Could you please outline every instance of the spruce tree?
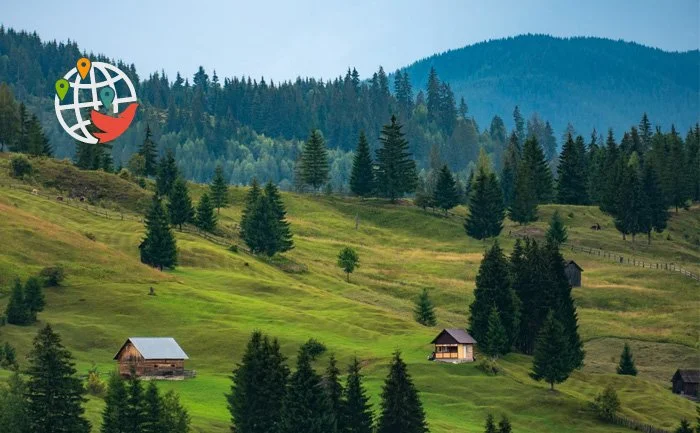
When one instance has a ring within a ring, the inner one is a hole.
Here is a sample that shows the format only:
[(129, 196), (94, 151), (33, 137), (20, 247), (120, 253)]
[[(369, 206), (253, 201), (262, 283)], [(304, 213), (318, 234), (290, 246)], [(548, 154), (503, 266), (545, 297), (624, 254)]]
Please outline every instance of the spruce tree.
[(367, 197), (374, 193), (375, 187), (374, 169), (369, 146), (364, 131), (361, 130), (356, 151), (354, 157), (350, 180), (350, 190), (356, 195), (362, 197)]
[(585, 148), (582, 136), (577, 136), (576, 143), (570, 133), (568, 134), (559, 159), (559, 165), (557, 169), (558, 175), (557, 202), (564, 204), (582, 205), (588, 203), (587, 192), (587, 174), (585, 162)]
[(508, 208), (510, 207), (514, 199), (516, 184), (516, 178), (518, 170), (520, 158), (521, 158), (517, 136), (514, 131), (509, 138), (508, 144), (503, 157), (503, 168), (501, 174), (500, 181), (503, 193), (504, 205)]
[(625, 342), (623, 350), (621, 354), (619, 364), (617, 368), (617, 374), (622, 375), (630, 375), (635, 376), (637, 375), (637, 371), (631, 349), (629, 345)]
[(489, 414), (488, 414), (486, 418), (485, 427), (484, 433), (498, 433), (497, 429), (493, 415)]
[(524, 164), (526, 172), (531, 177), (534, 187), (538, 203), (547, 203), (552, 199), (553, 185), (552, 174), (544, 155), (542, 147), (535, 136), (530, 136), (525, 141), (523, 148), (522, 164)]
[(144, 158), (144, 174), (147, 176), (152, 176), (156, 174), (157, 170), (157, 147), (152, 138), (152, 133), (149, 125), (147, 123), (145, 138), (139, 149), (138, 154)]
[(25, 325), (31, 322), (31, 316), (29, 311), (27, 308), (25, 300), (24, 289), (19, 279), (16, 279), (11, 292), (10, 298), (5, 311), (5, 316), (9, 324), (20, 325)]
[(389, 373), (382, 388), (381, 399), (381, 410), (376, 433), (428, 433), (429, 430), (425, 418), (425, 414), (417, 391), (407, 370), (407, 366), (402, 359), (398, 350), (392, 360)]
[(156, 179), (156, 191), (159, 196), (170, 196), (174, 183), (179, 175), (179, 170), (172, 150), (168, 149), (165, 155), (160, 160), (157, 168)]
[(143, 428), (147, 414), (144, 402), (144, 392), (142, 383), (138, 376), (133, 371), (130, 377), (126, 384), (127, 395), (126, 404), (126, 422), (125, 426), (127, 431), (137, 433), (143, 433)]
[(343, 409), (340, 433), (373, 433), (373, 415), (369, 399), (362, 384), (362, 376), (360, 372), (360, 363), (356, 357), (349, 367), (343, 395)]
[(223, 168), (220, 164), (216, 166), (214, 177), (210, 186), (210, 192), (212, 201), (217, 210), (218, 215), (220, 211), (220, 208), (228, 206), (228, 184), (225, 179), (223, 173)]
[(494, 173), (486, 171), (485, 167), (481, 167), (474, 181), (469, 202), (469, 213), (464, 225), (467, 235), (476, 239), (484, 239), (490, 237), (494, 237), (499, 235), (503, 227), (504, 210), (502, 192)]
[(102, 413), (102, 420), (101, 433), (125, 433), (124, 430), (128, 423), (127, 414), (127, 398), (128, 396), (124, 381), (121, 377), (118, 372), (114, 372), (110, 377), (108, 385), (107, 393), (105, 397), (105, 406)]
[(489, 321), (489, 316), (493, 307), (495, 307), (506, 333), (506, 342), (504, 348), (507, 352), (515, 341), (520, 319), (520, 304), (516, 294), (512, 288), (509, 273), (510, 267), (499, 244), (495, 242), (485, 253), (475, 280), (474, 299), (469, 308), (470, 314), (468, 329), (470, 333), (479, 343), (488, 341)]
[(654, 167), (650, 163), (646, 163), (644, 169), (642, 176), (642, 192), (647, 205), (645, 208), (648, 214), (644, 217), (648, 220), (647, 231), (648, 244), (651, 244), (651, 232), (653, 230), (659, 233), (666, 229), (669, 216), (668, 211)]
[(612, 214), (617, 210), (616, 205), (618, 197), (618, 191), (620, 186), (622, 174), (622, 170), (624, 166), (624, 158), (621, 157), (619, 150), (615, 141), (612, 129), (609, 129), (606, 144), (602, 166), (603, 181), (602, 182), (603, 189), (600, 194), (600, 209), (604, 212)]
[(201, 197), (197, 207), (195, 222), (196, 226), (202, 230), (209, 232), (212, 232), (216, 228), (217, 218), (214, 212), (214, 207), (208, 193), (205, 192)]
[(272, 182), (268, 182), (264, 189), (264, 197), (267, 201), (271, 210), (272, 218), (271, 222), (273, 232), (275, 236), (274, 251), (269, 251), (268, 255), (289, 251), (294, 247), (290, 225), (286, 218), (286, 209), (278, 188)]
[(344, 410), (343, 393), (344, 391), (339, 379), (340, 375), (340, 371), (337, 366), (337, 361), (332, 353), (329, 359), (329, 363), (326, 369), (323, 379), (323, 385), (328, 403), (330, 412), (333, 418), (333, 425), (332, 432), (341, 432), (345, 430), (343, 423), (343, 419), (342, 415)]
[(436, 206), (442, 209), (445, 213), (459, 204), (459, 195), (457, 189), (455, 180), (446, 164), (440, 170), (434, 192), (434, 196), (433, 199)]
[(488, 317), (488, 325), (485, 339), (478, 342), (479, 346), (484, 354), (494, 359), (509, 352), (510, 348), (508, 336), (500, 318), (497, 308), (493, 306)]
[(27, 433), (31, 432), (29, 415), (27, 409), (27, 402), (25, 398), (27, 387), (19, 372), (15, 371), (7, 380), (7, 387), (0, 388), (0, 430), (4, 433)]
[(559, 321), (556, 320), (550, 309), (539, 332), (535, 346), (533, 363), (531, 377), (536, 380), (544, 380), (550, 384), (550, 389), (554, 391), (554, 384), (562, 382), (566, 380), (573, 369), (570, 365), (569, 358), (570, 360), (569, 344), (564, 334), (564, 329)]
[(37, 313), (43, 311), (45, 306), (45, 300), (40, 279), (36, 277), (31, 277), (25, 282), (24, 293), (24, 301), (26, 306), (26, 310), (29, 317), (30, 322), (36, 321), (37, 317)]
[(333, 432), (334, 418), (322, 385), (322, 379), (314, 370), (311, 364), (311, 356), (303, 346), (298, 353), (296, 371), (290, 376), (288, 389), (284, 404), (283, 414), (284, 433), (296, 433), (300, 432), (311, 433), (324, 433)]
[(321, 134), (317, 129), (313, 129), (309, 137), (305, 143), (302, 151), (300, 160), (301, 174), (304, 184), (311, 185), (316, 191), (329, 180), (329, 164), (327, 150), (325, 142)]
[(141, 431), (143, 433), (170, 433), (163, 429), (162, 420), (162, 406), (161, 401), (155, 381), (150, 381), (146, 390), (143, 400), (144, 416)]
[(170, 390), (162, 397), (161, 402), (162, 410), (161, 415), (161, 423), (163, 431), (169, 433), (190, 433), (190, 417), (186, 409), (180, 403), (178, 395), (172, 390)]
[(674, 433), (694, 433), (689, 421), (686, 419), (681, 419), (679, 426), (675, 431), (674, 429)]
[(511, 424), (509, 419), (504, 415), (499, 422), (498, 427), (498, 433), (512, 433), (512, 429)]
[(245, 241), (246, 229), (250, 227), (254, 218), (253, 211), (262, 195), (262, 191), (256, 178), (253, 178), (245, 199), (245, 206), (243, 210), (240, 224), (241, 236)]
[(83, 396), (83, 388), (81, 380), (77, 377), (71, 353), (62, 346), (60, 336), (52, 330), (51, 325), (47, 325), (38, 332), (34, 340), (33, 347), (28, 357), (29, 365), (27, 372), (28, 380), (26, 393), (28, 413), (30, 421), (30, 430), (34, 433), (89, 433), (91, 424), (84, 418), (84, 410), (82, 406), (85, 400)]
[(177, 251), (175, 238), (170, 228), (166, 213), (158, 196), (154, 196), (152, 202), (150, 209), (145, 219), (146, 236), (139, 246), (140, 252), (141, 262), (158, 268), (162, 271), (165, 268), (174, 268), (177, 263)]
[(168, 206), (168, 213), (170, 224), (175, 225), (182, 229), (182, 225), (193, 220), (194, 216), (194, 211), (191, 199), (189, 193), (186, 181), (182, 177), (178, 177), (174, 184)]
[(30, 118), (27, 127), (27, 153), (33, 156), (39, 156), (43, 155), (48, 156), (52, 155), (51, 147), (47, 138), (41, 126), (41, 124), (37, 116), (33, 114)]
[(549, 227), (546, 233), (546, 239), (551, 242), (555, 242), (558, 246), (564, 243), (568, 240), (568, 234), (566, 226), (563, 223), (560, 215), (558, 210), (555, 211), (550, 221)]
[(414, 309), (414, 317), (417, 322), (424, 326), (435, 326), (437, 323), (436, 316), (433, 304), (429, 296), (428, 290), (424, 288), (416, 301)]
[(537, 206), (538, 202), (537, 193), (532, 173), (530, 173), (527, 166), (522, 163), (515, 178), (515, 186), (512, 199), (511, 204), (508, 210), (508, 215), (511, 220), (520, 224), (525, 224), (538, 220)]
[(388, 198), (393, 202), (404, 194), (415, 192), (418, 180), (416, 169), (416, 164), (409, 151), (408, 143), (404, 138), (404, 134), (401, 130), (402, 126), (393, 115), (390, 124), (383, 126), (380, 138), (381, 148), (377, 150), (377, 162), (378, 166), (376, 180), (377, 187), (384, 197)]

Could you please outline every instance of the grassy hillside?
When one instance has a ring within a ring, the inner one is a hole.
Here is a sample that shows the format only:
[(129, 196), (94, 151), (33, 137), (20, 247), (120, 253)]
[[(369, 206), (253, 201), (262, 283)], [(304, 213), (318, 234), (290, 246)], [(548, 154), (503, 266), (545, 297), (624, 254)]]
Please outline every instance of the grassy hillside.
[[(670, 429), (682, 417), (694, 417), (694, 404), (671, 393), (669, 379), (676, 368), (700, 363), (697, 312), (700, 307), (700, 284), (674, 273), (623, 266), (586, 255), (565, 253), (584, 267), (583, 287), (574, 291), (587, 352), (586, 366), (553, 393), (527, 376), (531, 358), (513, 353), (500, 362), (505, 374), (489, 377), (472, 365), (443, 365), (429, 362), (430, 340), (443, 326), (465, 327), (479, 261), (487, 244), (465, 237), (461, 218), (436, 216), (407, 205), (332, 197), (284, 194), (296, 243), (283, 266), (231, 251), (191, 234), (177, 233), (181, 265), (175, 271), (161, 273), (139, 263), (137, 246), (143, 234), (142, 224), (133, 220), (115, 221), (17, 189), (0, 186), (0, 308), (4, 308), (11, 279), (32, 275), (45, 266), (62, 264), (68, 273), (64, 287), (47, 290), (47, 308), (40, 316), (40, 323), (30, 327), (7, 326), (0, 328), (0, 339), (16, 345), (22, 361), (39, 326), (47, 322), (55, 326), (78, 361), (79, 370), (84, 373), (94, 361), (103, 373), (114, 369), (113, 355), (128, 336), (174, 336), (191, 358), (187, 365), (198, 372), (196, 380), (160, 383), (162, 389), (176, 389), (191, 412), (196, 432), (227, 432), (229, 418), (224, 397), (230, 386), (229, 376), (254, 328), (278, 337), (292, 363), (298, 346), (312, 336), (324, 342), (344, 364), (356, 355), (364, 361), (367, 383), (376, 410), (380, 388), (391, 353), (400, 348), (422, 395), (432, 433), (480, 432), (487, 412), (510, 415), (516, 432), (622, 432), (626, 430), (598, 422), (587, 404), (607, 383), (613, 382), (619, 391), (625, 416)], [(558, 208), (570, 226), (571, 241), (616, 251), (632, 250), (631, 242), (622, 243), (608, 218), (589, 207), (543, 206), (542, 220)], [(635, 245), (635, 252), (690, 267), (700, 261), (700, 248), (680, 233), (699, 226), (700, 209), (695, 208), (672, 217), (669, 241), (665, 234), (656, 236), (650, 247)], [(412, 320), (413, 299), (427, 286), (438, 308), (439, 327), (423, 328)], [(638, 360), (639, 377), (618, 377), (613, 370), (624, 340), (631, 343)], [(361, 265), (348, 284), (335, 264), (336, 253), (347, 244), (360, 253)], [(245, 189), (231, 189), (232, 207), (221, 210), (221, 229), (232, 232), (239, 219)], [(131, 186), (108, 174), (75, 172), (75, 182), (100, 183), (131, 191)], [(91, 398), (87, 408), (94, 425), (98, 426), (102, 400)], [(509, 250), (514, 242), (507, 234), (524, 230), (508, 222), (500, 242)], [(0, 157), (0, 184), (18, 183), (7, 177), (7, 156)], [(60, 162), (42, 161), (40, 177), (61, 167)], [(107, 206), (121, 207), (108, 190), (101, 200)], [(606, 229), (593, 234), (588, 228), (596, 220)], [(290, 262), (306, 272), (284, 272)], [(37, 177), (32, 181), (44, 191), (46, 179)], [(526, 230), (540, 231), (546, 224), (540, 221)], [(204, 189), (196, 185), (192, 190), (197, 197)], [(146, 295), (152, 286), (158, 296)]]

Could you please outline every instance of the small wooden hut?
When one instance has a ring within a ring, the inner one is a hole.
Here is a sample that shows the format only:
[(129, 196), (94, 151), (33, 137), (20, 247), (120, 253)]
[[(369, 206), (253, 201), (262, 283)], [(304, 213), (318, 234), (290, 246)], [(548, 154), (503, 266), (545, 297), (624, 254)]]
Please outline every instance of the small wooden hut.
[(581, 274), (583, 270), (576, 262), (572, 260), (565, 261), (565, 273), (570, 283), (571, 287), (581, 287)]
[(700, 369), (678, 369), (675, 373), (671, 380), (673, 393), (684, 395), (696, 398), (698, 397), (698, 386), (700, 382)]
[(187, 355), (173, 338), (152, 338), (132, 337), (127, 339), (114, 358), (119, 364), (119, 371), (122, 376), (130, 376), (133, 372), (136, 376), (157, 377), (184, 377), (185, 373), (184, 366), (184, 361), (189, 359)]
[(435, 345), (435, 350), (431, 356), (431, 359), (438, 361), (455, 363), (470, 362), (474, 362), (474, 352), (473, 347), (476, 343), (475, 339), (465, 331), (461, 329), (456, 329), (443, 329), (431, 343)]

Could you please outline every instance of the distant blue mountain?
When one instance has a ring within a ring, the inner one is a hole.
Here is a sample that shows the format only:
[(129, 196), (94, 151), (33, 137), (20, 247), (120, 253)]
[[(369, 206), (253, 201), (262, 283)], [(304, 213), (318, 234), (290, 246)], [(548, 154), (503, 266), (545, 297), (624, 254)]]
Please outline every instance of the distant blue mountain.
[(668, 52), (634, 43), (589, 37), (559, 38), (543, 35), (523, 35), (510, 38), (483, 42), (439, 54), (420, 60), (405, 68), (410, 75), (415, 92), (425, 88), (430, 68), (435, 67), (440, 79), (449, 82), (458, 100), (462, 95), (468, 103), (470, 113), (481, 127), (487, 127), (492, 117), (498, 113), (510, 128), (513, 124), (512, 115), (514, 105), (518, 105), (527, 119), (534, 113), (551, 122), (559, 135), (570, 121), (580, 134), (588, 135), (594, 127), (601, 131), (613, 126), (619, 139), (623, 130), (638, 124), (643, 112), (647, 112), (652, 123), (667, 129), (673, 123), (683, 133), (700, 118), (700, 54), (698, 50), (683, 52)]

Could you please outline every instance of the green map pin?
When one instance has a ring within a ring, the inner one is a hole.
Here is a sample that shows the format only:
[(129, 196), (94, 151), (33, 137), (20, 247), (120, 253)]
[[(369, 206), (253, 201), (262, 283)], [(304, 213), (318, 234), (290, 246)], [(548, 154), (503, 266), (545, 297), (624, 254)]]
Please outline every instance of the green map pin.
[(109, 110), (111, 106), (115, 96), (115, 93), (113, 89), (109, 87), (104, 87), (100, 90), (99, 95), (99, 97), (102, 103), (105, 107), (108, 111)]
[(70, 87), (68, 80), (61, 78), (56, 81), (55, 86), (56, 91), (58, 96), (60, 100), (64, 99)]

